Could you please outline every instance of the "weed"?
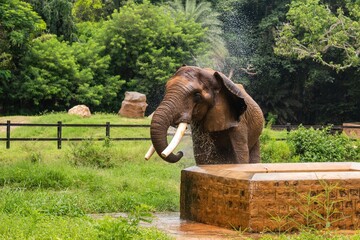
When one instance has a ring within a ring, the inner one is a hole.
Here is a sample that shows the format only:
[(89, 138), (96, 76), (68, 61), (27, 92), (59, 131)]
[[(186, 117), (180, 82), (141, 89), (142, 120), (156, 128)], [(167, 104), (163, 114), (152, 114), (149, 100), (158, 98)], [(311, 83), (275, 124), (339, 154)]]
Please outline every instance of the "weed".
[[(141, 221), (150, 222), (152, 221), (152, 216), (151, 212), (153, 209), (147, 205), (141, 204), (136, 204), (132, 202), (130, 211), (127, 217), (120, 217), (116, 218), (106, 217), (100, 220), (95, 228), (98, 230), (98, 239), (141, 239), (144, 237), (142, 230), (138, 227)], [(157, 237), (161, 237), (158, 239), (169, 239), (164, 235), (158, 235), (157, 233)]]
[(293, 229), (289, 228), (288, 226), (290, 222), (290, 217), (291, 213), (289, 213), (285, 215), (279, 214), (273, 215), (269, 213), (271, 221), (275, 224), (276, 229), (276, 233), (279, 235), (282, 233), (287, 232)]
[(348, 218), (336, 207), (345, 200), (334, 200), (334, 196), (336, 192), (342, 190), (338, 183), (330, 184), (323, 180), (319, 180), (323, 190), (320, 194), (315, 197), (315, 202), (318, 206), (318, 211), (313, 211), (312, 213), (318, 225), (322, 228), (328, 229), (332, 227), (335, 223), (343, 220)]
[(341, 191), (338, 183), (329, 183), (323, 180), (319, 180), (321, 188), (304, 193), (300, 193), (294, 190), (295, 204), (289, 204), (290, 211), (286, 214), (280, 215), (273, 215), (269, 213), (270, 218), (276, 227), (276, 233), (281, 234), (279, 233), (289, 232), (295, 229), (302, 231), (315, 231), (320, 229), (323, 231), (327, 231), (334, 228), (334, 224), (347, 218), (337, 207), (337, 206), (344, 201), (335, 199), (336, 192)]

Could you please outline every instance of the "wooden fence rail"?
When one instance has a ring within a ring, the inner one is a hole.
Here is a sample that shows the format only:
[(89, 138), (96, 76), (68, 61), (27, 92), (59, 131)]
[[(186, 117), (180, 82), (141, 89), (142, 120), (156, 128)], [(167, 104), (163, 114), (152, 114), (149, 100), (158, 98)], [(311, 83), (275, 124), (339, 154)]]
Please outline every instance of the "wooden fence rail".
[[(105, 128), (105, 133), (104, 137), (91, 138), (91, 140), (99, 141), (103, 141), (107, 139), (114, 141), (135, 141), (150, 140), (150, 138), (138, 137), (110, 137), (110, 128), (150, 128), (150, 125), (142, 124), (135, 125), (129, 124), (110, 124), (110, 122), (106, 122), (105, 124), (65, 124), (60, 121), (56, 123), (52, 124), (28, 123), (12, 123), (9, 120), (5, 123), (0, 123), (0, 127), (5, 125), (6, 129), (6, 138), (0, 138), (0, 141), (6, 141), (6, 148), (9, 149), (11, 141), (57, 141), (57, 148), (61, 149), (63, 141), (81, 141), (90, 139), (88, 138), (69, 138), (63, 137), (62, 131), (64, 127), (88, 127)], [(57, 127), (57, 137), (31, 138), (17, 138), (11, 137), (11, 130), (10, 132), (12, 126), (39, 127)], [(274, 130), (287, 130), (287, 132), (297, 129), (300, 125), (292, 125), (289, 123), (285, 125), (273, 125), (272, 128)], [(330, 132), (333, 133), (341, 133), (344, 127), (340, 125), (332, 125)], [(322, 125), (302, 125), (306, 128), (310, 128), (321, 129), (327, 126)], [(346, 128), (355, 129), (360, 129), (360, 126), (346, 126)], [(284, 139), (275, 139), (278, 140), (286, 140)]]
[[(64, 127), (86, 127), (105, 128), (105, 133), (104, 137), (91, 138), (91, 140), (99, 141), (103, 141), (107, 139), (114, 141), (127, 141), (146, 140), (150, 140), (150, 138), (138, 137), (113, 137), (115, 138), (110, 137), (110, 128), (143, 128), (145, 127), (149, 129), (150, 125), (145, 125), (137, 124), (139, 125), (123, 124), (110, 124), (110, 122), (106, 122), (105, 124), (65, 124), (59, 121), (55, 124), (49, 124), (27, 123), (11, 123), (11, 121), (7, 121), (6, 123), (0, 123), (0, 127), (2, 126), (6, 126), (6, 138), (0, 138), (0, 141), (6, 141), (6, 148), (9, 149), (11, 141), (57, 141), (57, 148), (61, 149), (63, 141), (81, 141), (90, 139), (88, 138), (69, 138), (63, 137), (62, 131)], [(15, 138), (11, 137), (11, 126), (42, 127), (57, 127), (57, 137), (31, 138)]]

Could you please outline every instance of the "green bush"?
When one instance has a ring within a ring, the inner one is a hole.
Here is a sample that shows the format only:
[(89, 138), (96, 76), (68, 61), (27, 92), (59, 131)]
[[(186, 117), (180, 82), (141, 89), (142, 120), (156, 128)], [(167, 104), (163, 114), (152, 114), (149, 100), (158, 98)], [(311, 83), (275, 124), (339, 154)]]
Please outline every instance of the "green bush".
[(261, 149), (261, 161), (264, 163), (274, 163), (287, 162), (291, 161), (294, 162), (294, 160), (291, 160), (291, 155), (292, 153), (289, 144), (286, 143), (288, 142), (282, 141), (271, 140), (266, 143), (268, 144), (264, 144)]
[(110, 145), (109, 141), (105, 141), (104, 145), (101, 146), (92, 141), (88, 140), (89, 141), (83, 141), (77, 144), (72, 144), (72, 147), (69, 153), (69, 158), (70, 162), (76, 166), (89, 166), (99, 168), (110, 168), (114, 166), (114, 164), (112, 161), (112, 155), (109, 150)]
[(324, 162), (329, 161), (333, 162), (348, 161), (360, 161), (360, 145), (359, 141), (353, 141), (345, 135), (339, 134), (335, 134), (333, 135), (329, 134), (330, 127), (325, 128), (320, 130), (316, 130), (312, 128), (307, 129), (301, 125), (297, 130), (291, 131), (288, 137), (288, 142), (293, 148), (293, 156), (298, 156), (301, 162)]
[(275, 131), (271, 130), (271, 126), (275, 119), (273, 115), (271, 115), (266, 126), (263, 131), (260, 137), (261, 147), (261, 162), (266, 163), (272, 163), (289, 162), (292, 154), (291, 147), (286, 141), (280, 141), (276, 139), (283, 136), (284, 132)]

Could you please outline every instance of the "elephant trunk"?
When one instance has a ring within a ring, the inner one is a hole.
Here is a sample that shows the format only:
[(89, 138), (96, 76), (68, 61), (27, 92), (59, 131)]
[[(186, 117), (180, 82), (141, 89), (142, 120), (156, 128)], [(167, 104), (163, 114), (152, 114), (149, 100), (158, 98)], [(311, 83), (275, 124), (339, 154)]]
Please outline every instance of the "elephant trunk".
[(182, 158), (183, 154), (181, 151), (176, 154), (171, 153), (166, 157), (161, 153), (168, 147), (167, 134), (168, 129), (174, 121), (174, 115), (172, 112), (176, 109), (174, 104), (168, 101), (162, 103), (155, 112), (152, 118), (150, 133), (152, 142), (155, 150), (161, 158), (170, 163), (174, 163), (179, 161)]

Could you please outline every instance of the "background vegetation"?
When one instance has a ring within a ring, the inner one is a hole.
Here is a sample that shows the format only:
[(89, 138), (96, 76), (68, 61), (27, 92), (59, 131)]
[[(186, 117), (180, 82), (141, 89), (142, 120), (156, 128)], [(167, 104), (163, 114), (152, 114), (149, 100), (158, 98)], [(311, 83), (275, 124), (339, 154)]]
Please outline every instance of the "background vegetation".
[(94, 111), (117, 112), (126, 90), (136, 90), (147, 94), (149, 103), (148, 112), (152, 112), (162, 98), (165, 82), (181, 64), (212, 67), (232, 77), (234, 81), (244, 83), (249, 91), (259, 103), (265, 114), (276, 114), (278, 123), (288, 122), (310, 124), (332, 123), (336, 124), (348, 121), (360, 121), (360, 77), (359, 64), (360, 0), (303, 0), (287, 1), (235, 0), (208, 1), (182, 0), (131, 0), (127, 1), (119, 0), (0, 0), (0, 115), (35, 114), (46, 111), (65, 111), (75, 104), (86, 104)]

